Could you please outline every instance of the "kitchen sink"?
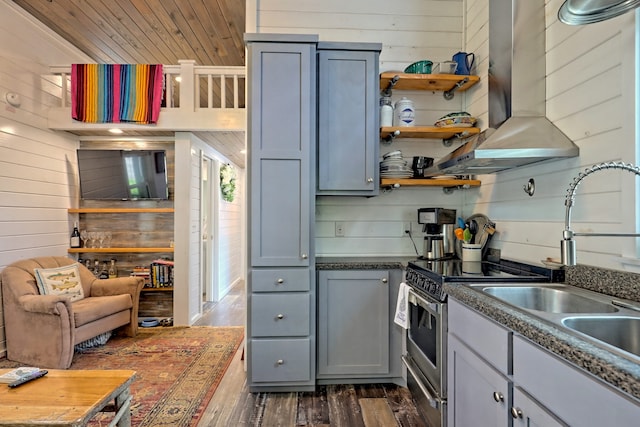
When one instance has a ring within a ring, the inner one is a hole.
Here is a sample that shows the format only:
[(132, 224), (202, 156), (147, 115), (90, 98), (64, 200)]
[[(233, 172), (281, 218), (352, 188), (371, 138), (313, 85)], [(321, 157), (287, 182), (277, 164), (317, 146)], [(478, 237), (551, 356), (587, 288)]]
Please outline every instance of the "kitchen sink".
[(640, 317), (614, 316), (586, 316), (582, 317), (567, 317), (562, 320), (562, 324), (571, 329), (601, 341), (635, 355), (640, 357)]
[(526, 309), (550, 313), (615, 313), (619, 311), (616, 307), (609, 303), (600, 301), (581, 295), (573, 290), (568, 290), (559, 286), (552, 287), (548, 286), (485, 286), (480, 289), (486, 293), (515, 306)]

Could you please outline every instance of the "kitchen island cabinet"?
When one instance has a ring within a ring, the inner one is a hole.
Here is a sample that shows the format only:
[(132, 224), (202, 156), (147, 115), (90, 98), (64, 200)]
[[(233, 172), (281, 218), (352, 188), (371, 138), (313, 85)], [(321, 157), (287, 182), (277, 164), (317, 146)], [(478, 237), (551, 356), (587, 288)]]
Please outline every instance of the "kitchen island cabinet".
[(317, 378), (319, 384), (336, 383), (360, 383), (393, 382), (403, 384), (401, 367), (402, 331), (393, 321), (399, 286), (402, 276), (402, 270), (391, 270), (372, 269), (368, 270), (318, 270), (318, 367)]
[(378, 135), (379, 123), (378, 80), (379, 55), (383, 45), (376, 43), (319, 42), (317, 46), (318, 54), (318, 130), (317, 195), (352, 195), (375, 196), (379, 190), (379, 140)]
[(458, 301), (449, 295), (449, 356), (448, 360), (449, 396), (449, 423), (451, 427), (468, 425), (472, 419), (479, 425), (508, 426), (562, 426), (573, 425), (586, 427), (607, 425), (626, 426), (636, 425), (640, 406), (637, 400), (624, 395), (599, 379), (564, 361), (520, 335)]
[(315, 387), (315, 272), (312, 229), (315, 209), (314, 182), (316, 135), (316, 35), (246, 34), (248, 90), (248, 125), (247, 130), (248, 152), (248, 242), (249, 252), (247, 282), (247, 380), (250, 391), (312, 391)]

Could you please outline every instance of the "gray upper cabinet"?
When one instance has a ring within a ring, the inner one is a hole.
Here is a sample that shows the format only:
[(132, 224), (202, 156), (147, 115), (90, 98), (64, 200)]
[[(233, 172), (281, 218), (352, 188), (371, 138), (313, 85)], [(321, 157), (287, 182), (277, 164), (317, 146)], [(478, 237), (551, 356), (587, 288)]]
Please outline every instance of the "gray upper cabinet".
[(358, 195), (373, 196), (379, 193), (379, 169), (378, 164), (379, 146), (379, 55), (382, 45), (377, 43), (357, 43), (319, 42), (318, 47), (318, 160), (317, 195)]
[(248, 89), (248, 130), (249, 166), (250, 262), (252, 266), (309, 266), (311, 249), (310, 226), (314, 213), (312, 209), (314, 185), (313, 167), (315, 156), (315, 85), (315, 43), (268, 42), (250, 43), (248, 59), (249, 80)]

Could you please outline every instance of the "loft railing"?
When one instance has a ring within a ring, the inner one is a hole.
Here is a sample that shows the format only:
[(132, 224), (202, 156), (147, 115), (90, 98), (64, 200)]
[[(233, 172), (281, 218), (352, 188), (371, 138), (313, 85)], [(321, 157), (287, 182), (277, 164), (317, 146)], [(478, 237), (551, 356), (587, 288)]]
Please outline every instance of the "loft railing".
[[(193, 60), (179, 60), (179, 65), (164, 65), (163, 69), (165, 80), (165, 90), (162, 108), (172, 110), (191, 111), (211, 109), (225, 109), (236, 110), (245, 108), (245, 86), (246, 70), (244, 66), (197, 66)], [(50, 73), (59, 77), (60, 91), (60, 107), (71, 107), (70, 81), (71, 66), (51, 66)]]

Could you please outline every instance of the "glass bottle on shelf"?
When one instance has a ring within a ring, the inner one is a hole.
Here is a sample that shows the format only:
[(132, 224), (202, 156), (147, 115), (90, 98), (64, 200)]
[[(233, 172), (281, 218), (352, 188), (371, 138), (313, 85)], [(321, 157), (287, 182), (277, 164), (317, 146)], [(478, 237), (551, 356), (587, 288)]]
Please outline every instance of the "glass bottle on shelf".
[(103, 261), (101, 270), (100, 271), (99, 275), (99, 279), (105, 279), (109, 278), (109, 275), (108, 270), (107, 261)]
[(100, 273), (100, 267), (99, 260), (95, 259), (97, 260), (94, 260), (93, 274), (97, 277), (99, 277)]
[(80, 233), (78, 227), (78, 223), (74, 221), (74, 225), (70, 238), (70, 247), (73, 248), (80, 248), (81, 246)]
[(111, 263), (108, 270), (108, 277), (111, 278), (115, 278), (118, 276), (118, 272), (116, 266), (116, 261), (115, 259), (111, 259)]

